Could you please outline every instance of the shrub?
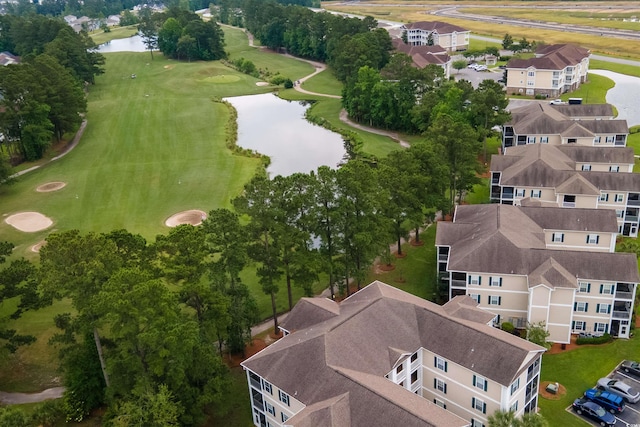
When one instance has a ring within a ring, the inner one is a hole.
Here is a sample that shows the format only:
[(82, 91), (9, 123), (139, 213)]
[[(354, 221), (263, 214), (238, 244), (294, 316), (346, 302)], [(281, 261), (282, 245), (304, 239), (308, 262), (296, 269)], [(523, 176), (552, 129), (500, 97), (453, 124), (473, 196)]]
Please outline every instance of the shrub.
[(504, 56), (499, 56), (499, 61), (509, 61), (511, 58), (511, 56), (506, 55)]
[(293, 88), (293, 83), (291, 79), (287, 78), (284, 82), (284, 87), (285, 89), (289, 89)]
[(510, 322), (503, 322), (501, 325), (501, 329), (509, 333), (513, 333), (515, 329), (515, 326)]
[(612, 341), (614, 339), (613, 338), (610, 334), (606, 333), (601, 336), (597, 337), (578, 337), (576, 341), (576, 344), (580, 345), (591, 344), (604, 344)]

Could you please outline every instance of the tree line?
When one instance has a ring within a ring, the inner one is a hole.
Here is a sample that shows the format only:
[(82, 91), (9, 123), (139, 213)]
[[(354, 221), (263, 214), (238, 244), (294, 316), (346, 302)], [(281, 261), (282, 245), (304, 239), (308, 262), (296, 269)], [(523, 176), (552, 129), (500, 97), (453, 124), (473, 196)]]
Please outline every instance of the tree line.
[(63, 22), (36, 15), (25, 18), (2, 14), (0, 18), (0, 50), (11, 52), (21, 57), (21, 62), (0, 68), (0, 141), (0, 182), (4, 181), (10, 173), (9, 163), (13, 164), (40, 159), (54, 140), (60, 141), (65, 133), (75, 131), (79, 126), (87, 105), (83, 89), (85, 85), (94, 83), (95, 76), (103, 72), (104, 57), (95, 50), (96, 46), (85, 32), (76, 33)]

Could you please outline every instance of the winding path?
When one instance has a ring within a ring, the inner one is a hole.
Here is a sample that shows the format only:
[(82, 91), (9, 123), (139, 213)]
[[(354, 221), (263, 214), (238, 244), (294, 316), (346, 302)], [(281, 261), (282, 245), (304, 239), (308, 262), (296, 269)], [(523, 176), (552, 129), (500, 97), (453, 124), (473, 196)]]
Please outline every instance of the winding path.
[(33, 403), (40, 402), (51, 399), (56, 399), (61, 398), (65, 389), (64, 387), (53, 387), (55, 388), (50, 388), (38, 393), (16, 393), (0, 392), (0, 403), (7, 405)]

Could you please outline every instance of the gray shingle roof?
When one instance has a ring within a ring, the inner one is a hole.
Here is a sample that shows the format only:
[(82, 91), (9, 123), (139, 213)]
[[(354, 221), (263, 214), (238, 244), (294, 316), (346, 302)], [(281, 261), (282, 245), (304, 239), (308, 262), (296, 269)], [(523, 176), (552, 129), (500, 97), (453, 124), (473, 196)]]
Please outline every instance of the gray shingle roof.
[[(481, 309), (473, 307), (468, 296), (454, 301), (451, 305), (440, 306), (376, 281), (339, 304), (340, 314), (286, 336), (241, 364), (310, 407), (317, 404), (318, 409), (310, 412), (328, 414), (322, 402), (348, 394), (351, 425), (464, 426), (469, 423), (384, 378), (393, 368), (399, 356), (424, 348), (506, 386), (510, 385), (532, 352), (543, 352), (543, 348), (482, 323), (487, 319), (487, 312), (472, 315), (469, 311)], [(295, 306), (291, 315), (296, 311), (316, 310), (309, 303)], [(319, 423), (314, 425), (340, 425)]]
[(632, 164), (635, 162), (633, 149), (629, 147), (597, 147), (570, 145), (560, 145), (554, 147), (569, 158), (575, 162), (584, 163), (601, 163), (624, 164)]
[(447, 34), (455, 32), (465, 32), (470, 31), (462, 27), (444, 22), (438, 21), (422, 21), (418, 22), (405, 24), (406, 29), (419, 29), (427, 31), (435, 31), (441, 34)]
[[(639, 281), (637, 258), (634, 254), (585, 252), (546, 249), (540, 227), (534, 221), (538, 215), (529, 216), (522, 213), (521, 208), (509, 205), (482, 205), (458, 206), (454, 221), (444, 228), (440, 226), (447, 223), (438, 223), (436, 238), (436, 245), (446, 245), (451, 247), (448, 266), (449, 271), (474, 272), (481, 272), (493, 274), (515, 274), (531, 276), (534, 272), (540, 276), (542, 271), (549, 271), (547, 267), (540, 268), (551, 259), (565, 270), (573, 277), (594, 280), (605, 280), (635, 283)], [(541, 208), (549, 211), (550, 215), (563, 215), (552, 208)], [(465, 233), (459, 233), (454, 230), (459, 226), (464, 227)], [(519, 234), (511, 233), (513, 229), (519, 230)], [(574, 218), (577, 213), (573, 212)]]
[(535, 67), (536, 69), (551, 70), (561, 70), (568, 66), (576, 65), (589, 56), (589, 50), (583, 48), (575, 45), (567, 44), (544, 46), (536, 50), (536, 55), (543, 55), (528, 59), (513, 59), (508, 62), (507, 68), (513, 68), (522, 69), (530, 67)]
[(527, 207), (521, 206), (519, 211), (533, 220), (537, 225), (546, 230), (584, 231), (595, 232), (616, 233), (618, 229), (615, 211), (610, 209), (587, 209), (575, 208), (571, 209), (539, 207)]

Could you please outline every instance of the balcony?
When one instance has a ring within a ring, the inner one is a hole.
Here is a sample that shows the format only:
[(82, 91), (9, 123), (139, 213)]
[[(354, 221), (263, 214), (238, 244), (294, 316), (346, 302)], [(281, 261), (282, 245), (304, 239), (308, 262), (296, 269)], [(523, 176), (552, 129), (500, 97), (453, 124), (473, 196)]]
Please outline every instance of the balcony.
[(626, 215), (624, 221), (625, 219), (625, 222), (637, 223), (639, 219), (639, 216), (630, 215)]
[(513, 199), (514, 192), (512, 191), (514, 190), (508, 190), (503, 188), (502, 197), (504, 199)]
[(451, 282), (451, 286), (454, 287), (460, 287), (458, 288), (466, 287), (466, 281), (464, 280), (452, 280)]
[(438, 261), (442, 262), (446, 262), (448, 259), (448, 253), (441, 253), (439, 254), (438, 255)]
[(562, 207), (567, 208), (575, 208), (576, 206), (576, 202), (563, 202), (562, 205)]
[(640, 206), (640, 200), (638, 199), (633, 199), (629, 198), (628, 202), (627, 200), (627, 205), (630, 206)]
[(631, 317), (631, 311), (625, 310), (614, 310), (612, 314), (612, 318), (615, 319), (630, 319)]
[(632, 292), (622, 291), (620, 291), (616, 290), (615, 297), (615, 299), (632, 300), (633, 300), (634, 296)]

